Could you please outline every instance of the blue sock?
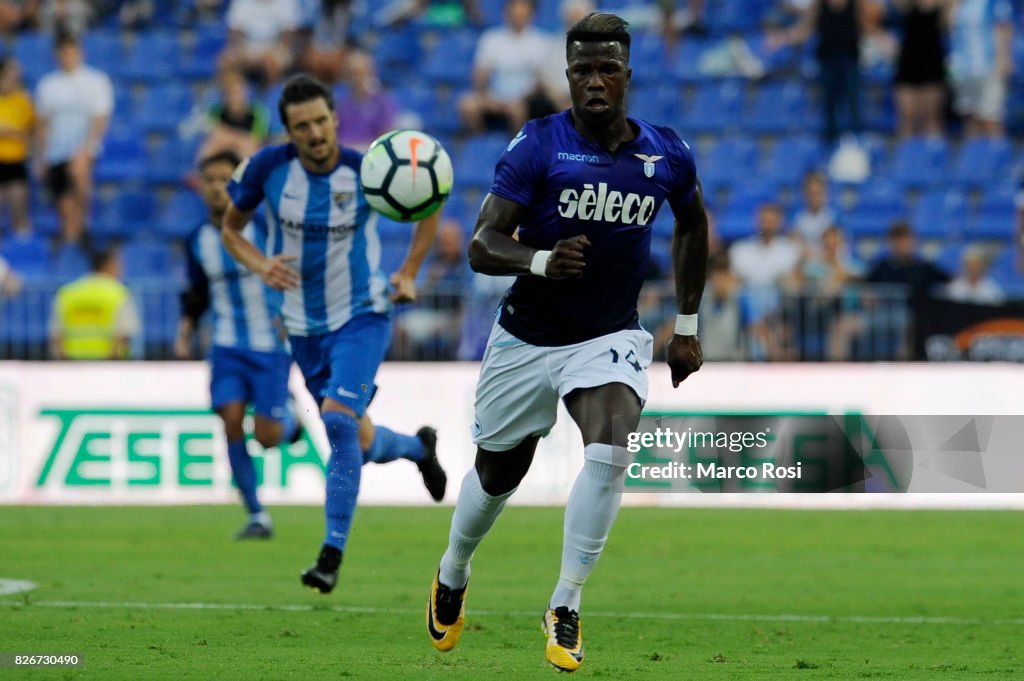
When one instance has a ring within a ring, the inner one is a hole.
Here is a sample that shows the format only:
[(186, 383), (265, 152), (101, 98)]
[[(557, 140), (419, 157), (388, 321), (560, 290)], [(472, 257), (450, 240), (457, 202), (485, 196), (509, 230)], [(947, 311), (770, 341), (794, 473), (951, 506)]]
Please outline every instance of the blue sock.
[(375, 426), (376, 434), (372, 445), (363, 455), (364, 462), (385, 463), (401, 458), (407, 459), (415, 462), (423, 459), (427, 453), (420, 438), (396, 433), (383, 426)]
[(241, 493), (245, 506), (250, 514), (260, 513), (263, 508), (258, 500), (256, 491), (257, 483), (257, 477), (255, 467), (247, 450), (246, 441), (229, 441), (227, 445), (229, 461), (235, 483)]
[(325, 509), (326, 513), (327, 534), (323, 544), (343, 550), (345, 546), (353, 518), (359, 487), (363, 460), (358, 438), (358, 422), (350, 415), (337, 412), (328, 412), (322, 416), (331, 448), (331, 454), (328, 462)]

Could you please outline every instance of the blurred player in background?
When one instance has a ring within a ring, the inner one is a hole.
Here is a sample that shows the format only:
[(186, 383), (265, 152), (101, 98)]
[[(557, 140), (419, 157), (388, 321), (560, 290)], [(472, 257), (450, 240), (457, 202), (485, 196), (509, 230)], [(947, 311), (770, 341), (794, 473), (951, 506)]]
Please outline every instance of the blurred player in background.
[(430, 591), (426, 624), (434, 647), (445, 652), (456, 646), (464, 625), (464, 603), (472, 556), (530, 466), (538, 440), (554, 426), (559, 398), (583, 433), (585, 461), (566, 505), (561, 573), (544, 615), (547, 660), (559, 670), (575, 671), (584, 659), (578, 612), (582, 586), (601, 553), (618, 509), (626, 466), (625, 435), (636, 428), (649, 385), (644, 370), (651, 363), (652, 336), (638, 324), (637, 304), (650, 253), (651, 223), (662, 202), (669, 203), (676, 219), (672, 249), (679, 316), (667, 352), (674, 387), (703, 364), (695, 320), (705, 281), (708, 250), (707, 219), (691, 150), (672, 130), (625, 117), (625, 95), (631, 76), (627, 23), (615, 15), (590, 13), (567, 32), (566, 46), (572, 109), (528, 123), (511, 142), (497, 166), (495, 182), (482, 207), (468, 255), (474, 270), (492, 275), (519, 275), (504, 299), (483, 360), (476, 398), (475, 442), (478, 446), (475, 467), (464, 477), (452, 521), (448, 547)]
[[(266, 286), (256, 274), (237, 263), (223, 247), (221, 237), (224, 214), (229, 202), (227, 184), (241, 160), (233, 151), (223, 150), (199, 162), (199, 189), (208, 211), (208, 219), (188, 239), (189, 288), (181, 298), (182, 313), (174, 350), (180, 360), (191, 357), (191, 343), (202, 315), (210, 308), (213, 314), (212, 327), (213, 345), (210, 355), (212, 408), (223, 421), (231, 470), (249, 516), (246, 526), (235, 535), (236, 539), (270, 538), (272, 534), (271, 518), (258, 499), (256, 469), (248, 450), (243, 424), (247, 406), (251, 404), (255, 411), (253, 437), (265, 448), (277, 446), (287, 436), (294, 441), (301, 431), (289, 404), (288, 380), (292, 360), (285, 347), (283, 329), (276, 323), (280, 294)], [(242, 233), (261, 248), (265, 246), (267, 229), (262, 217), (255, 214)]]
[[(228, 188), (231, 199), (224, 221), (223, 240), (229, 252), (273, 288), (285, 291), (282, 314), (294, 357), (314, 398), (318, 401), (331, 448), (327, 474), (326, 509), (327, 533), (316, 564), (302, 573), (302, 583), (325, 594), (334, 588), (351, 525), (364, 459), (381, 463), (401, 457), (417, 462), (429, 492), (437, 501), (443, 497), (447, 479), (436, 458), (436, 432), (422, 427), (415, 437), (395, 434), (379, 426), (376, 431), (364, 416), (375, 390), (374, 377), (387, 352), (391, 333), (390, 303), (416, 300), (415, 278), (433, 240), (440, 214), (436, 213), (416, 225), (406, 259), (391, 280), (393, 288), (389, 301), (387, 280), (379, 269), (380, 249), (376, 214), (371, 211), (357, 183), (361, 154), (336, 144), (337, 119), (329, 90), (309, 76), (299, 75), (287, 80), (279, 101), (279, 114), (292, 143), (264, 148), (238, 168)], [(255, 209), (265, 200), (269, 216), (268, 255), (243, 233)]]

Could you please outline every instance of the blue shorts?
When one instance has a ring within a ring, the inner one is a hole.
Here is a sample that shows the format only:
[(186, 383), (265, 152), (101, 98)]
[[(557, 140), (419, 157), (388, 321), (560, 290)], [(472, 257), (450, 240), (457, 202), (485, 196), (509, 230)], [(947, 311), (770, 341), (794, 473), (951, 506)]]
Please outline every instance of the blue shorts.
[(227, 404), (237, 402), (252, 404), (256, 415), (277, 420), (285, 419), (287, 413), (288, 381), (291, 365), (291, 357), (285, 352), (254, 351), (214, 345), (210, 354), (212, 408), (217, 410)]
[(391, 321), (389, 315), (374, 313), (355, 316), (339, 329), (328, 333), (310, 336), (290, 336), (293, 358), (302, 371), (308, 391), (320, 403), (328, 397), (352, 409), (359, 418), (363, 415), (373, 396), (375, 375), (388, 350), (391, 334)]

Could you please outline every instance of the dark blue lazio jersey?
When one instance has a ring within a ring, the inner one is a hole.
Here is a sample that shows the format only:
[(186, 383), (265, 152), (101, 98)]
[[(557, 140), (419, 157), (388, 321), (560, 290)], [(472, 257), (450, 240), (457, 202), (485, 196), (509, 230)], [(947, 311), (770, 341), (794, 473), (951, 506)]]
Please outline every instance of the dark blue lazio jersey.
[(696, 172), (692, 151), (671, 129), (629, 119), (640, 134), (611, 153), (580, 135), (574, 128), (570, 111), (531, 121), (512, 140), (499, 161), (491, 193), (527, 207), (519, 231), (519, 240), (530, 247), (550, 251), (557, 241), (582, 234), (593, 244), (584, 249), (585, 274), (576, 280), (551, 280), (533, 275), (519, 276), (506, 294), (498, 322), (513, 335), (535, 346), (558, 346), (572, 344), (628, 328), (638, 328), (637, 302), (649, 261), (652, 222), (666, 199), (676, 212), (695, 196)]

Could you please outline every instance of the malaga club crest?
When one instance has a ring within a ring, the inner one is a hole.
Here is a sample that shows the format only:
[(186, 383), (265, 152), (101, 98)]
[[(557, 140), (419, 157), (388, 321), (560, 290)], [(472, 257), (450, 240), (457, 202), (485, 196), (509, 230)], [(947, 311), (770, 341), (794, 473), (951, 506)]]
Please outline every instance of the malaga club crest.
[(336, 205), (340, 207), (345, 205), (351, 200), (353, 196), (353, 192), (335, 192), (331, 195)]
[(665, 157), (657, 155), (650, 156), (637, 153), (633, 155), (644, 162), (644, 173), (647, 178), (652, 178), (655, 173), (655, 163)]

